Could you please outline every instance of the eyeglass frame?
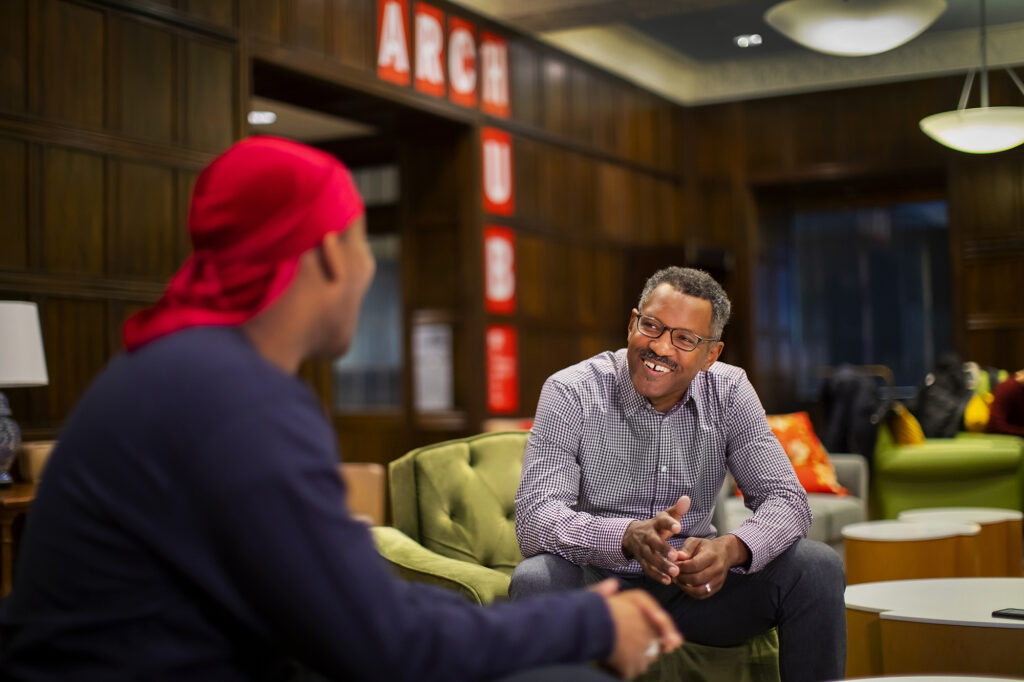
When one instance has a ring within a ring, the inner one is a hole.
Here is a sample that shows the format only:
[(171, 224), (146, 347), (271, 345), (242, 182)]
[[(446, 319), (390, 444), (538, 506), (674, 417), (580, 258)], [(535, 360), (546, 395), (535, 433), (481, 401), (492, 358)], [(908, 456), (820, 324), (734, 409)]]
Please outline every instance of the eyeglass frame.
[[(686, 352), (693, 352), (699, 347), (701, 343), (711, 343), (720, 341), (720, 337), (712, 338), (704, 338), (688, 329), (680, 328), (675, 328), (664, 325), (661, 321), (654, 317), (646, 315), (634, 307), (632, 311), (636, 316), (636, 324), (637, 332), (648, 338), (654, 339), (658, 339), (662, 337), (665, 331), (669, 331), (671, 345), (679, 350)], [(673, 337), (673, 331), (679, 331), (687, 333), (697, 338), (696, 342), (692, 348), (684, 348), (677, 344)], [(642, 330), (640, 324), (642, 318), (646, 318), (656, 323), (661, 326), (661, 330), (658, 334), (653, 336)]]

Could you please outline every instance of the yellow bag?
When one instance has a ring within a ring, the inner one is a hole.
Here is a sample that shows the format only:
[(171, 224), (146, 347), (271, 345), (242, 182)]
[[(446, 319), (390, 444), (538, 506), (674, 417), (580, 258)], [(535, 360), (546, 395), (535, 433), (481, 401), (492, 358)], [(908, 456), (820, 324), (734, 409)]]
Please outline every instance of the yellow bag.
[(971, 432), (980, 433), (984, 432), (988, 423), (990, 416), (990, 405), (993, 400), (993, 394), (990, 392), (977, 393), (971, 398), (966, 407), (964, 417), (964, 426), (967, 431)]

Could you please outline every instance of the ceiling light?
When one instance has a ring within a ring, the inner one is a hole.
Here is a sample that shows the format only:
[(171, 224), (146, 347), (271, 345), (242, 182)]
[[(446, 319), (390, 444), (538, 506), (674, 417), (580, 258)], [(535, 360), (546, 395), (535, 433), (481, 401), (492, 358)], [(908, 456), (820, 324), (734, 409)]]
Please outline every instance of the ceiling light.
[(277, 119), (276, 113), (269, 111), (249, 111), (247, 119), (250, 125), (269, 125), (274, 123)]
[[(1000, 152), (1021, 145), (1024, 141), (1024, 107), (1004, 106), (990, 108), (987, 65), (985, 0), (980, 0), (981, 92), (981, 106), (977, 108), (966, 108), (975, 73), (973, 69), (968, 73), (957, 109), (929, 116), (918, 122), (922, 131), (941, 144), (959, 151), (979, 154)], [(1006, 70), (1023, 95), (1024, 85), (1013, 71), (1008, 68)]]
[(888, 51), (913, 39), (931, 25), (947, 8), (946, 0), (787, 0), (772, 7), (764, 13), (765, 22), (795, 42), (817, 51), (840, 56), (864, 56)]
[(753, 34), (736, 35), (733, 40), (736, 45), (741, 48), (746, 48), (752, 46), (757, 46), (762, 44), (762, 39), (761, 34)]

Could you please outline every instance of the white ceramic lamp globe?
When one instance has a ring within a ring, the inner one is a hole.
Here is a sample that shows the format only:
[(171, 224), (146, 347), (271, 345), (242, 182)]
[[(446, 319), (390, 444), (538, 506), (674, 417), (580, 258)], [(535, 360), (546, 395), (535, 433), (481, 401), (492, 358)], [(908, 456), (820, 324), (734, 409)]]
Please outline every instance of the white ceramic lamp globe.
[(764, 15), (765, 22), (792, 40), (812, 50), (839, 56), (865, 56), (888, 51), (913, 39), (930, 26), (947, 8), (946, 0), (788, 0), (771, 7)]

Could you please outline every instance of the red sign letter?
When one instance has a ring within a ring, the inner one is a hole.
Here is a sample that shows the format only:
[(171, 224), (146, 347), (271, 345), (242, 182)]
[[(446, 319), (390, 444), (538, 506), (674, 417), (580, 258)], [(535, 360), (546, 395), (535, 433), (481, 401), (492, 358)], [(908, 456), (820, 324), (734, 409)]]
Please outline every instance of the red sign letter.
[(516, 286), (514, 232), (509, 228), (493, 226), (486, 226), (484, 230), (485, 307), (488, 312), (509, 315), (515, 313), (516, 301)]
[(483, 172), (483, 206), (485, 211), (494, 214), (510, 216), (514, 214), (514, 193), (511, 137), (509, 133), (493, 128), (481, 128)]
[(507, 119), (510, 113), (509, 98), (509, 76), (507, 54), (507, 44), (505, 40), (484, 30), (481, 43), (482, 89), (481, 110), (486, 114)]
[(476, 59), (475, 29), (471, 23), (457, 17), (449, 17), (448, 59), (449, 95), (451, 101), (462, 106), (476, 107), (477, 74)]
[(439, 9), (418, 1), (415, 5), (415, 86), (417, 90), (438, 97), (444, 97), (445, 93), (444, 53), (443, 14)]
[(410, 81), (410, 72), (407, 22), (408, 12), (408, 0), (378, 0), (378, 45), (377, 72), (380, 79), (401, 85), (408, 85)]
[(493, 414), (515, 414), (519, 407), (517, 330), (513, 327), (508, 325), (490, 325), (486, 331), (486, 360), (488, 409)]

